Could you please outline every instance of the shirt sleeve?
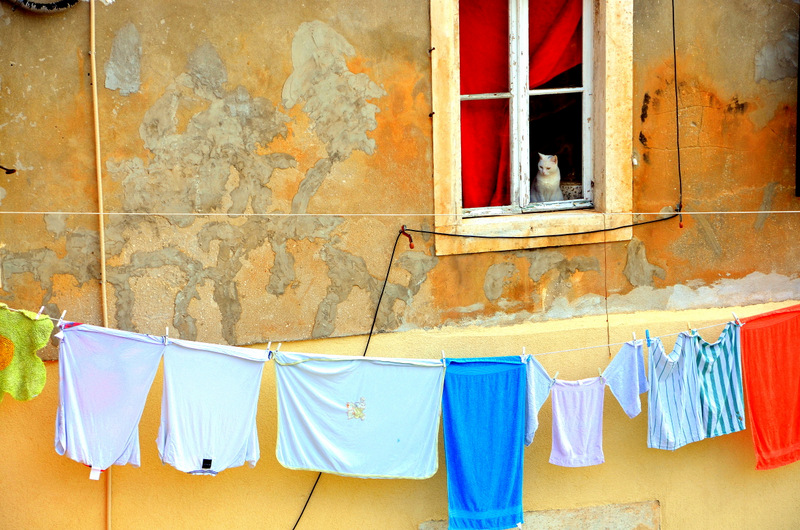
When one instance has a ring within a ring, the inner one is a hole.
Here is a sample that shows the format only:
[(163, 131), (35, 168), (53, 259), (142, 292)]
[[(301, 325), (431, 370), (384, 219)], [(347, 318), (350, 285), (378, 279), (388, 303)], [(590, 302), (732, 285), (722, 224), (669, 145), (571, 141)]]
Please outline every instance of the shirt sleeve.
[(525, 437), (525, 445), (528, 446), (532, 443), (534, 436), (539, 424), (538, 419), (538, 414), (542, 406), (549, 396), (553, 381), (544, 368), (532, 355), (527, 355), (525, 360), (526, 364), (527, 385), (526, 408)]
[(638, 415), (642, 410), (639, 395), (649, 390), (649, 384), (645, 375), (642, 341), (637, 340), (625, 343), (603, 373), (603, 378), (613, 394), (627, 415), (632, 418)]

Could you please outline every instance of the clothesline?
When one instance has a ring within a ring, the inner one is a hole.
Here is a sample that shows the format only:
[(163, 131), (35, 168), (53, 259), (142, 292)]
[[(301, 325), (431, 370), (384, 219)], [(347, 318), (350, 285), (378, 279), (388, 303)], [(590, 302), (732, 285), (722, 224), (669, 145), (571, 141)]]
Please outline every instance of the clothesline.
[[(620, 346), (625, 344), (629, 341), (622, 341), (624, 342), (619, 342), (597, 345), (568, 349), (543, 352), (531, 354), (533, 357), (563, 353), (567, 353), (591, 349), (606, 348), (614, 346)], [(693, 331), (699, 331), (713, 328), (727, 324), (730, 320), (698, 328), (692, 328)], [(64, 317), (58, 318), (51, 317), (45, 313), (40, 313), (44, 316), (57, 323), (62, 322)], [(678, 336), (686, 330), (673, 333), (657, 335), (660, 337), (665, 337)], [(16, 312), (21, 312), (21, 310), (8, 307), (9, 310)], [(269, 341), (269, 345), (278, 341)]]
[[(534, 357), (559, 353), (565, 353), (589, 349), (604, 348), (615, 346), (620, 346), (627, 343), (629, 341), (625, 341), (621, 342), (613, 343), (602, 345), (589, 346), (563, 350), (559, 350), (547, 352), (532, 354)], [(692, 328), (693, 331), (699, 331), (716, 327), (727, 324), (730, 320), (711, 325), (698, 328)], [(686, 330), (674, 333), (657, 335), (659, 337), (666, 337), (677, 336), (686, 331)]]
[[(428, 212), (408, 213), (298, 213), (274, 212), (264, 213), (184, 212), (92, 212), (66, 211), (0, 211), (0, 214), (9, 215), (41, 215), (110, 216), (131, 216), (152, 217), (162, 216), (221, 217), (452, 217), (452, 214), (444, 214)], [(679, 213), (683, 215), (760, 215), (783, 214), (800, 214), (800, 210), (752, 210), (730, 211), (690, 211), (684, 210), (680, 212), (671, 211), (667, 212), (600, 212), (603, 216), (634, 215), (647, 215), (664, 216)], [(573, 210), (564, 210), (568, 212)]]

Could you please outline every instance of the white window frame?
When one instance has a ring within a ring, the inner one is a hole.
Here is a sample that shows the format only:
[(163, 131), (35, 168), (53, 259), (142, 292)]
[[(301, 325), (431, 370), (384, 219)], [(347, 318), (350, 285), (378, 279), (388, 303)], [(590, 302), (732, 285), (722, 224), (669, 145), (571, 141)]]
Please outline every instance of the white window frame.
[[(509, 26), (512, 34), (509, 40), (509, 92), (460, 95), (460, 101), (509, 99), (510, 113), (510, 189), (511, 205), (469, 208), (463, 208), (464, 217), (475, 217), (573, 209), (592, 207), (592, 152), (591, 148), (592, 128), (591, 114), (593, 77), (592, 66), (592, 39), (593, 17), (592, 0), (582, 0), (583, 15), (582, 83), (580, 87), (529, 90), (529, 4), (527, 0), (509, 0)], [(531, 156), (528, 138), (530, 97), (568, 93), (581, 93), (582, 114), (581, 123), (581, 135), (582, 165), (581, 170), (584, 198), (579, 200), (530, 204), (531, 177), (535, 174), (536, 162), (531, 168)]]
[[(590, 57), (584, 56), (584, 63), (592, 69), (591, 82), (585, 81), (584, 99), (591, 99), (586, 121), (593, 134), (586, 140), (588, 147), (583, 157), (590, 169), (584, 172), (584, 180), (592, 183), (592, 207), (588, 209), (541, 212), (538, 207), (529, 208), (523, 213), (510, 212), (506, 215), (476, 216), (480, 211), (462, 208), (460, 145), (460, 74), (458, 58), (458, 0), (431, 0), (431, 18), (434, 190), (435, 232), (460, 235), (534, 237), (526, 239), (491, 239), (454, 237), (437, 235), (435, 241), (437, 255), (509, 250), (629, 240), (632, 235), (631, 227), (602, 232), (596, 231), (632, 224), (632, 163), (633, 85), (632, 80), (633, 0), (585, 0), (589, 5), (593, 24), (584, 22), (584, 41), (590, 43)], [(512, 149), (512, 168), (525, 163), (525, 141), (521, 141), (522, 149)], [(526, 108), (529, 91), (525, 89), (519, 97)], [(517, 67), (527, 69), (528, 60), (517, 60)], [(519, 186), (522, 179), (514, 179), (512, 185)], [(582, 233), (578, 235), (556, 236), (565, 233)]]

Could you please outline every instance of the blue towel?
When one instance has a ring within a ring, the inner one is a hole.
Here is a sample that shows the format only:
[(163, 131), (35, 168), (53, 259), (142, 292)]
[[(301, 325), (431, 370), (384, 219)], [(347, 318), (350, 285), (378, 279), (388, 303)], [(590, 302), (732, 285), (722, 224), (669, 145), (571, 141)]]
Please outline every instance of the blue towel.
[(501, 529), (512, 528), (523, 521), (522, 497), (526, 394), (526, 367), (520, 356), (467, 359), (447, 359), (443, 399), (443, 418), (448, 487), (449, 527), (453, 529)]

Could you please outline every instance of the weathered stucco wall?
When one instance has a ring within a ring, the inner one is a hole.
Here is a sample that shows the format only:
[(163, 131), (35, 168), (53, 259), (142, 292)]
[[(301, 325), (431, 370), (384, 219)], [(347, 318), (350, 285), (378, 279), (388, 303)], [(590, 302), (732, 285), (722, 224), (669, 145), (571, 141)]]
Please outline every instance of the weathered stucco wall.
[[(416, 0), (306, 0), (302, 2), (117, 0), (97, 8), (99, 106), (110, 326), (161, 335), (165, 327), (185, 338), (238, 345), (312, 339), (283, 349), (359, 355), (369, 329), (398, 227), (431, 228), (433, 204), (428, 1)], [(645, 326), (660, 334), (728, 319), (728, 310), (678, 311), (800, 299), (800, 215), (758, 212), (800, 210), (794, 191), (798, 3), (792, 0), (678, 3), (677, 51), (684, 204), (691, 211), (752, 213), (684, 215), (682, 229), (673, 221), (637, 227), (630, 242), (437, 258), (432, 239), (416, 235), (413, 251), (401, 238), (375, 329), (395, 332), (373, 338), (372, 355), (416, 357), (517, 354), (526, 345), (530, 353), (624, 341)], [(0, 176), (0, 301), (91, 323), (101, 324), (100, 269), (89, 52), (89, 9), (85, 2), (64, 13), (40, 17), (0, 4), (0, 164), (18, 172)], [(664, 527), (723, 526), (791, 528), (799, 521), (796, 466), (755, 473), (749, 432), (695, 444), (675, 454), (645, 450), (646, 417), (628, 420), (619, 409), (606, 404), (606, 465), (570, 471), (547, 464), (550, 415), (544, 411), (536, 444), (526, 452), (524, 509), (550, 510), (658, 500)], [(273, 457), (275, 435), (274, 376), (266, 369), (258, 417), (263, 456), (256, 469), (233, 469), (214, 479), (196, 479), (159, 465), (152, 441), (157, 431), (160, 375), (153, 387), (141, 426), (142, 468), (113, 470), (112, 522), (123, 527), (292, 527), (316, 475), (282, 469)], [(30, 403), (0, 402), (0, 513), (11, 528), (103, 527), (105, 484), (87, 481), (84, 467), (54, 454), (51, 443), (57, 396), (57, 363), (49, 363), (46, 391)], [(678, 202), (670, 3), (665, 0), (637, 0), (634, 5), (634, 212), (657, 212)], [(439, 473), (428, 481), (369, 481), (324, 475), (304, 519), (303, 528), (407, 528), (446, 517), (446, 479), (442, 453)], [(589, 377), (609, 360), (605, 348), (587, 354), (545, 356), (542, 363), (565, 378)], [(775, 306), (743, 308), (740, 317)]]
[[(185, 338), (240, 344), (358, 334), (367, 332), (399, 225), (432, 227), (429, 25), (427, 2), (306, 2), (292, 7), (254, 2), (119, 2), (97, 8), (97, 50), (107, 268), (111, 326), (159, 334), (167, 325)], [(685, 215), (683, 230), (674, 221), (635, 228), (632, 242), (438, 258), (431, 241), (418, 237), (413, 251), (402, 240), (377, 323), (377, 330), (425, 329), (445, 324), (489, 325), (566, 318), (576, 315), (763, 302), (798, 297), (800, 248), (792, 241), (800, 216), (788, 214)], [(0, 177), (3, 212), (49, 212), (1, 215), (0, 298), (15, 307), (35, 308), (44, 303), (52, 316), (67, 308), (75, 319), (100, 322), (98, 226), (97, 212), (88, 47), (88, 7), (83, 4), (62, 14), (39, 17), (2, 5), (0, 38), (8, 59), (0, 65), (0, 163), (19, 171)], [(687, 211), (720, 212), (799, 210), (794, 193), (795, 98), (797, 35), (794, 2), (741, 1), (723, 4), (704, 2), (679, 7), (676, 23), (684, 204)], [(670, 5), (665, 0), (635, 4), (634, 211), (657, 212), (678, 202)]]

